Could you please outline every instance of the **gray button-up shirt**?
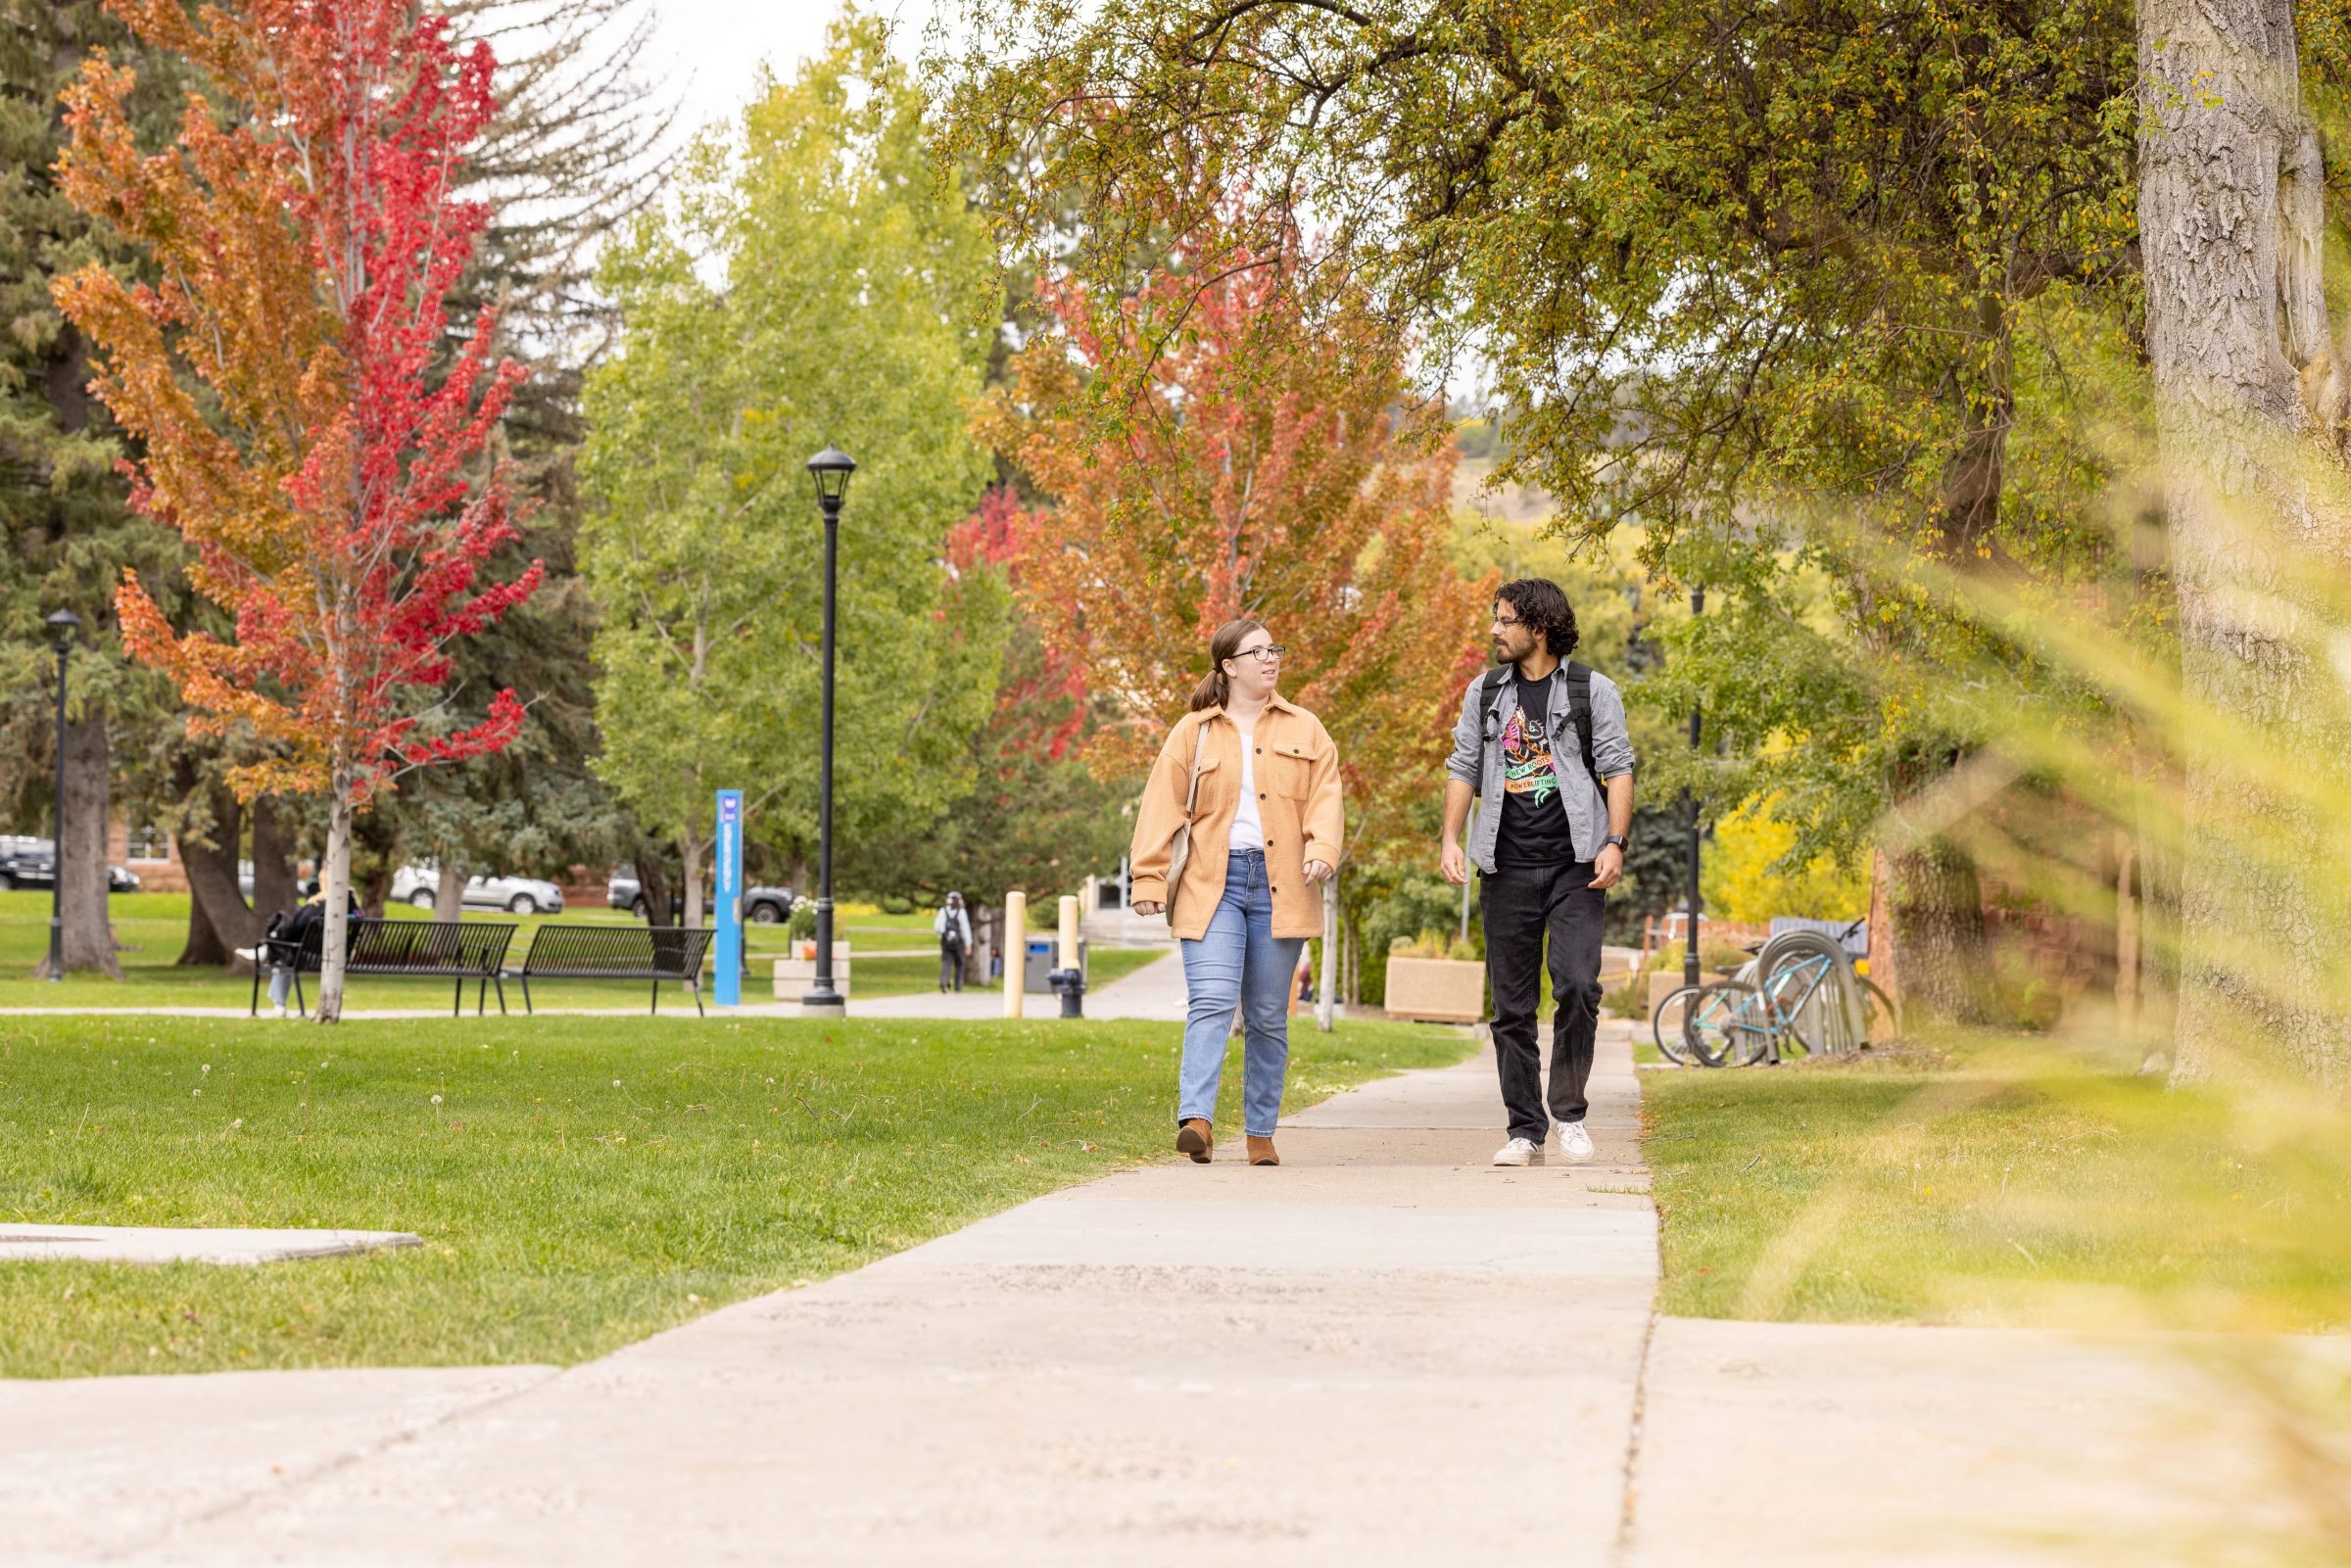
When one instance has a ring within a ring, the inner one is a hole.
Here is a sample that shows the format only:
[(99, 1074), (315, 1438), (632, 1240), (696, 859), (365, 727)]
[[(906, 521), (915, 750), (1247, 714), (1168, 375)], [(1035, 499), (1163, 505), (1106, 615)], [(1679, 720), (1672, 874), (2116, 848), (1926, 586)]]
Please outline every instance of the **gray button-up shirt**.
[[(1601, 779), (1595, 780), (1586, 772), (1569, 711), (1564, 661), (1551, 677), (1548, 710), (1553, 728), (1552, 759), (1575, 855), (1581, 862), (1595, 859), (1608, 831), (1606, 796), (1602, 781), (1634, 772), (1635, 761), (1620, 691), (1612, 681), (1596, 671), (1590, 680), (1594, 757)], [(1504, 682), (1489, 702), (1483, 702), (1485, 676), (1481, 675), (1465, 691), (1448, 764), (1449, 775), (1471, 784), (1483, 802), (1470, 831), (1467, 856), (1481, 872), (1492, 874), (1502, 823), (1504, 783), (1500, 736), (1518, 707), (1515, 679)]]

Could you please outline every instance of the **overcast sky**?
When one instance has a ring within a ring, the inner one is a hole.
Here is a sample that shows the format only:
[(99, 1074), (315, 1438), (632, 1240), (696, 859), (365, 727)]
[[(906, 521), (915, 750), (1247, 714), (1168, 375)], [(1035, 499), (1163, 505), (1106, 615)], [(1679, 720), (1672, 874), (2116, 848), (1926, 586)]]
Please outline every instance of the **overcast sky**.
[[(826, 25), (840, 8), (836, 0), (648, 0), (658, 24), (653, 48), (658, 68), (671, 73), (671, 89), (684, 100), (683, 129), (689, 131), (733, 112), (748, 98), (763, 60), (781, 76), (791, 76), (797, 62), (821, 49)], [(899, 52), (911, 61), (922, 46), (924, 32), (936, 9), (936, 0), (866, 0), (871, 8), (891, 19)]]

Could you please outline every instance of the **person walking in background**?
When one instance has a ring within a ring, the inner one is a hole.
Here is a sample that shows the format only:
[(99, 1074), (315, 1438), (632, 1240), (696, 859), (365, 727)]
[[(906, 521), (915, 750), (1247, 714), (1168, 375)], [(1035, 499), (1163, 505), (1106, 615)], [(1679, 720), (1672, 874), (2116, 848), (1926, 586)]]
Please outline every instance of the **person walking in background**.
[[(1322, 928), (1317, 885), (1331, 877), (1345, 832), (1338, 751), (1319, 719), (1276, 694), (1284, 650), (1260, 621), (1239, 618), (1221, 627), (1210, 641), (1208, 673), (1163, 746), (1141, 798), (1130, 852), (1132, 909), (1141, 916), (1166, 913), (1181, 947), (1188, 996), (1176, 1113), (1176, 1148), (1199, 1164), (1209, 1162), (1227, 1033), (1237, 1008), (1245, 1028), (1243, 1122), (1251, 1164), (1278, 1165), (1273, 1138), (1286, 1077), (1288, 994), (1302, 945)], [(1178, 834), (1184, 839), (1180, 866), (1176, 865)]]
[(973, 936), (962, 893), (950, 890), (933, 925), (940, 944), (941, 963), (939, 990), (943, 993), (962, 990), (965, 956), (971, 949)]
[[(1634, 803), (1634, 757), (1618, 689), (1607, 678), (1568, 659), (1580, 637), (1564, 592), (1546, 579), (1507, 582), (1498, 591), (1490, 630), (1495, 668), (1472, 683), (1463, 697), (1448, 767), (1440, 855), (1441, 873), (1455, 885), (1466, 882), (1471, 862), (1483, 876), (1479, 901), (1495, 1013), (1492, 1033), (1510, 1137), (1492, 1163), (1516, 1167), (1541, 1164), (1552, 1117), (1559, 1122), (1562, 1155), (1573, 1161), (1589, 1160), (1594, 1150), (1584, 1123), (1602, 990), (1599, 978), (1606, 892), (1621, 879)], [(1538, 1017), (1546, 940), (1556, 1005), (1548, 1118), (1542, 1089)], [(1482, 800), (1474, 838), (1464, 856), (1462, 839), (1473, 798)]]

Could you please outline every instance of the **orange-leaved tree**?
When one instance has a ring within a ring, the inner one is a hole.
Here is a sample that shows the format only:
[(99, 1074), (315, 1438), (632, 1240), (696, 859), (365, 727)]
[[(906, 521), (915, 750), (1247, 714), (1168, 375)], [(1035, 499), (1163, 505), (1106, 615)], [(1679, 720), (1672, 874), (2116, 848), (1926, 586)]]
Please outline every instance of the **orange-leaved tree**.
[(1296, 277), (1296, 247), (1262, 253), (1225, 234), (1176, 258), (1128, 296), (1112, 298), (1059, 278), (1039, 285), (1049, 321), (1013, 362), (1011, 383), (986, 405), (982, 428), (1050, 500), (1018, 530), (1018, 590), (1095, 690), (1115, 694), (1128, 720), (1097, 735), (1093, 754), (1108, 767), (1130, 767), (1150, 757), (1205, 669), (1205, 644), (1216, 627), (1236, 615), (1262, 618), (1288, 648), (1283, 694), (1319, 715), (1342, 753), (1350, 860), (1414, 833), (1413, 806), (1439, 798), (1442, 762), (1461, 691), (1478, 668), (1490, 581), (1466, 581), (1451, 561), (1453, 450), (1410, 423), (1407, 383), (1394, 335), (1357, 301), (1311, 309)]
[(210, 79), (214, 101), (191, 95), (173, 146), (146, 154), (124, 114), (131, 74), (98, 54), (66, 95), (72, 141), (59, 166), (66, 192), (148, 252), (161, 281), (134, 287), (95, 264), (58, 282), (58, 303), (98, 349), (95, 390), (141, 447), (128, 469), (134, 505), (192, 546), (191, 585), (234, 622), (231, 638), (175, 631), (133, 574), (118, 594), (126, 644), (173, 677), (204, 729), (246, 728), (271, 745), (268, 758), (230, 776), (240, 793), (323, 792), (329, 802), (319, 1019), (341, 1015), (352, 819), (404, 770), (503, 748), (520, 729), (523, 708), (510, 690), (499, 693), (479, 727), (435, 735), (422, 723), (453, 673), (448, 644), (492, 623), (537, 587), (537, 564), (512, 583), (484, 584), (481, 563), (514, 535), (502, 469), (482, 455), (524, 371), (489, 357), (493, 322), (486, 312), (454, 363), (436, 364), (448, 304), (488, 214), (453, 195), (466, 153), (492, 114), (490, 50), (455, 48), (446, 20), (403, 0), (252, 0), (191, 12), (178, 0), (109, 0), (147, 46), (184, 56)]

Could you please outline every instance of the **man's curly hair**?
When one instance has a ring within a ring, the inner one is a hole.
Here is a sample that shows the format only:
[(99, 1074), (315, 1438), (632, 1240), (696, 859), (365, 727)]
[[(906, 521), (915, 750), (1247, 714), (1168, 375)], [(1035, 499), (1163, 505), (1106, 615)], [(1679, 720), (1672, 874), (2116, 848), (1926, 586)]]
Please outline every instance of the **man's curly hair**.
[(1571, 655), (1581, 639), (1574, 611), (1562, 590), (1553, 581), (1538, 578), (1515, 580), (1503, 584), (1496, 594), (1497, 601), (1509, 605), (1516, 618), (1531, 630), (1543, 633), (1550, 654), (1563, 660)]

